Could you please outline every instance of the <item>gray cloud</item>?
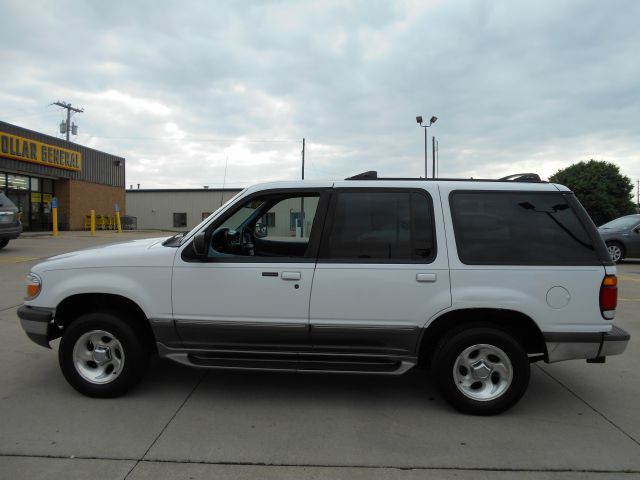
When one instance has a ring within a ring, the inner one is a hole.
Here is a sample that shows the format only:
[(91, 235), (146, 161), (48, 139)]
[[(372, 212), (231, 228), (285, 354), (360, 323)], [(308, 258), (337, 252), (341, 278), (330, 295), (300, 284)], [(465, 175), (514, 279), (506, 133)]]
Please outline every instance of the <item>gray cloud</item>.
[(263, 180), (294, 178), (300, 174), (301, 138), (306, 137), (309, 144), (307, 178), (340, 178), (363, 170), (378, 169), (385, 175), (415, 176), (424, 174), (423, 132), (413, 120), (417, 114), (440, 117), (428, 134), (438, 137), (442, 175), (488, 177), (533, 170), (546, 176), (577, 161), (595, 158), (616, 162), (633, 179), (640, 177), (638, 122), (640, 95), (635, 84), (640, 75), (640, 63), (635, 61), (640, 39), (636, 26), (640, 4), (634, 1), (467, 2), (458, 0), (386, 2), (71, 2), (3, 2), (6, 21), (1, 32), (3, 65), (10, 65), (0, 80), (1, 119), (51, 134), (61, 114), (47, 104), (60, 98), (86, 108), (76, 119), (81, 132), (77, 142), (127, 157), (127, 182), (150, 187), (220, 185), (225, 162), (229, 158), (227, 182), (237, 187)]

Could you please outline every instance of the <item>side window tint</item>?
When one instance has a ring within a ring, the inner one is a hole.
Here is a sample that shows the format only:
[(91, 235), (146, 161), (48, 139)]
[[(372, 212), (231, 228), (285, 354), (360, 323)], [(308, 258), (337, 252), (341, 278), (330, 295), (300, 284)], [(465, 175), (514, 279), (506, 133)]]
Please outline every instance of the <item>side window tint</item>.
[(431, 212), (431, 205), (423, 195), (416, 193), (411, 193), (412, 218), (413, 246), (413, 252), (414, 258), (423, 259), (430, 259), (435, 253), (434, 244), (435, 246), (433, 224)]
[(431, 205), (428, 199), (422, 194), (408, 192), (380, 191), (363, 190), (338, 192), (332, 226), (323, 256), (327, 258), (343, 259), (404, 260), (427, 260), (433, 257), (434, 253)]
[(455, 192), (449, 197), (459, 259), (465, 264), (480, 265), (589, 265), (598, 263), (596, 252), (587, 233), (574, 212), (561, 194), (522, 192)]

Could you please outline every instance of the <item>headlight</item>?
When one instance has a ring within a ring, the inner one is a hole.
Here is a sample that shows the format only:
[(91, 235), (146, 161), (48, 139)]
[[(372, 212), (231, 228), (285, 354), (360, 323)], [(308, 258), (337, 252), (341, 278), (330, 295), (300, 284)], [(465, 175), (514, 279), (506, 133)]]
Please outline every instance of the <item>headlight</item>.
[(33, 273), (28, 273), (26, 280), (26, 291), (25, 300), (31, 300), (38, 296), (41, 290), (42, 282), (41, 278), (37, 274)]

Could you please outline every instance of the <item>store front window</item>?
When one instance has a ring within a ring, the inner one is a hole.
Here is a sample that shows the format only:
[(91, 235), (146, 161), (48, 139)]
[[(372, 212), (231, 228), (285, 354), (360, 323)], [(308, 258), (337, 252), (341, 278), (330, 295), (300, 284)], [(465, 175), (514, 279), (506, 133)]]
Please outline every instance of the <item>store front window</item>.
[(0, 172), (0, 191), (4, 192), (11, 201), (15, 204), (19, 211), (19, 216), (25, 230), (40, 231), (51, 229), (51, 200), (53, 196), (53, 180)]
[(22, 222), (24, 228), (28, 230), (30, 226), (30, 220), (29, 211), (30, 207), (29, 202), (29, 177), (18, 175), (9, 174), (7, 177), (7, 196), (14, 204), (18, 209), (20, 221)]

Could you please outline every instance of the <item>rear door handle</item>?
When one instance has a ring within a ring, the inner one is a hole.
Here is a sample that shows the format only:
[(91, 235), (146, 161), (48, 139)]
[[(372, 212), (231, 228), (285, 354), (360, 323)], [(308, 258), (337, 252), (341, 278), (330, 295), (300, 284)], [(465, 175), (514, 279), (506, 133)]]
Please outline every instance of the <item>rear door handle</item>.
[(416, 276), (416, 280), (419, 282), (436, 282), (438, 276), (434, 273), (418, 273)]
[(293, 280), (293, 281), (302, 279), (301, 278), (301, 273), (299, 272), (283, 271), (280, 277), (284, 280)]

